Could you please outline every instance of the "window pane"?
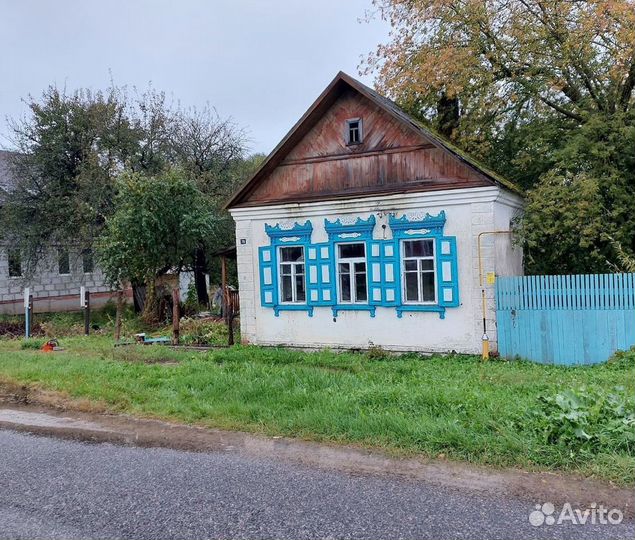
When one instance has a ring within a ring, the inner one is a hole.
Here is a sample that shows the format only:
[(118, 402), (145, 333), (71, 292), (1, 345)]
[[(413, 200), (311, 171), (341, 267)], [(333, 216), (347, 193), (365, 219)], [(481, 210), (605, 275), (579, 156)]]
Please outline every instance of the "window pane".
[(362, 274), (357, 274), (355, 282), (356, 288), (356, 301), (363, 302), (367, 301), (367, 295), (366, 274), (364, 273)]
[(303, 275), (296, 275), (295, 281), (296, 285), (296, 302), (304, 302), (306, 298), (305, 295), (305, 284)]
[(292, 297), (292, 280), (291, 276), (286, 276), (286, 275), (282, 277), (282, 302), (291, 302), (293, 298)]
[(405, 285), (406, 301), (415, 302), (419, 301), (418, 292), (417, 273), (413, 272), (409, 272), (404, 274), (405, 278)]
[(405, 270), (408, 271), (417, 271), (417, 261), (415, 260), (406, 260), (405, 263)]
[(282, 275), (291, 275), (291, 271), (292, 265), (290, 264), (282, 264), (281, 267), (281, 271)]
[(358, 263), (354, 263), (354, 265), (355, 273), (359, 274), (360, 273), (365, 273), (366, 271), (366, 263), (364, 262), (356, 262)]
[(60, 249), (58, 252), (58, 274), (70, 274), (70, 266), (69, 255), (68, 251), (64, 249)]
[(91, 249), (87, 249), (82, 251), (82, 264), (84, 273), (92, 273), (94, 270), (94, 265), (93, 254)]
[(304, 251), (302, 246), (294, 246), (292, 247), (283, 247), (280, 249), (281, 255), (281, 260), (285, 262), (304, 261)]
[(354, 244), (338, 244), (339, 254), (339, 258), (352, 258), (365, 257), (365, 243), (356, 243)]
[(21, 256), (19, 250), (13, 249), (8, 251), (8, 257), (9, 277), (19, 277), (22, 275), (21, 262)]
[(427, 270), (429, 271), (434, 269), (434, 263), (432, 259), (429, 259), (425, 260), (425, 259), (420, 261), (421, 269), (423, 270)]
[(351, 285), (350, 274), (346, 273), (340, 273), (340, 297), (341, 301), (346, 302), (351, 302)]
[(433, 256), (433, 241), (430, 239), (426, 239), (424, 240), (417, 240), (405, 241), (404, 244), (405, 257), (424, 257)]
[(304, 273), (304, 265), (302, 264), (297, 264), (295, 265), (296, 275), (303, 275)]
[(422, 293), (423, 296), (422, 301), (425, 302), (432, 302), (435, 300), (434, 281), (434, 273), (430, 272), (421, 273)]

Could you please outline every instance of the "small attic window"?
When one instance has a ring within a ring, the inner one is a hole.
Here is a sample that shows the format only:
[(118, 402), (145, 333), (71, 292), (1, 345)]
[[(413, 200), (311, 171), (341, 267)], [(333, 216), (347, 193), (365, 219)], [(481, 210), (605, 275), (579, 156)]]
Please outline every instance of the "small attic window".
[(360, 144), (362, 141), (362, 122), (361, 118), (355, 118), (346, 120), (347, 128), (347, 144), (349, 145)]

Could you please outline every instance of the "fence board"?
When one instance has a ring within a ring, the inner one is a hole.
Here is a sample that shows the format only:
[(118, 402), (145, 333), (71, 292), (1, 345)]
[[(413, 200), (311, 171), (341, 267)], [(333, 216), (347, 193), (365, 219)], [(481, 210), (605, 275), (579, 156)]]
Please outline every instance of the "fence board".
[(578, 364), (591, 364), (605, 361), (618, 349), (627, 349), (635, 345), (635, 273), (623, 274), (608, 274), (510, 277), (498, 277), (496, 284), (496, 297), (499, 353), (506, 358), (518, 357), (538, 362), (569, 365)]

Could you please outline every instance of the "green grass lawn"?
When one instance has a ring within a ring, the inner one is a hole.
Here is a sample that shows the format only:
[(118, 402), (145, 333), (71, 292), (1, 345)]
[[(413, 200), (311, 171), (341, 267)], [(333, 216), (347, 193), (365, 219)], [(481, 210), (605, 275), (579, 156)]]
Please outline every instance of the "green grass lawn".
[(614, 393), (626, 400), (627, 410), (632, 411), (635, 386), (635, 353), (604, 366), (564, 368), (520, 362), (481, 361), (471, 356), (421, 357), (413, 354), (399, 357), (329, 352), (304, 353), (287, 350), (240, 346), (208, 353), (177, 351), (158, 346), (113, 347), (111, 337), (63, 337), (64, 352), (47, 353), (21, 348), (20, 340), (0, 340), (0, 380), (36, 386), (65, 393), (71, 398), (95, 400), (113, 411), (163, 418), (207, 426), (362, 445), (407, 454), (415, 453), (493, 465), (572, 471), (628, 484), (635, 481), (635, 446), (605, 434), (602, 425), (597, 446), (575, 447), (563, 440), (550, 442), (545, 433), (551, 428), (540, 408), (540, 396), (551, 397), (565, 390), (591, 386), (599, 393)]

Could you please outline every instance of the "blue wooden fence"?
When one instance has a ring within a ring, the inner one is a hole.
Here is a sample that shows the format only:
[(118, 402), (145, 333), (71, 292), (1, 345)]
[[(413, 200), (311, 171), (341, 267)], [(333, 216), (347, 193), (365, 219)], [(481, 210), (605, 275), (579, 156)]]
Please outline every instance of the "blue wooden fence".
[(506, 277), (496, 278), (496, 311), (499, 354), (509, 359), (518, 357), (542, 363), (567, 365), (605, 362), (617, 350), (626, 350), (635, 345), (635, 273), (622, 274), (570, 275), (544, 276)]

